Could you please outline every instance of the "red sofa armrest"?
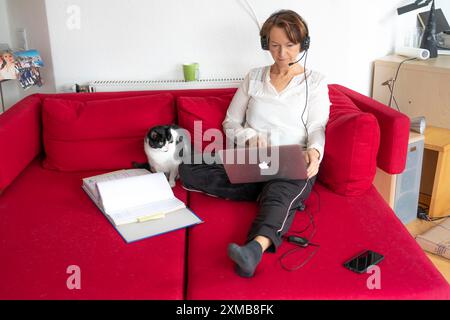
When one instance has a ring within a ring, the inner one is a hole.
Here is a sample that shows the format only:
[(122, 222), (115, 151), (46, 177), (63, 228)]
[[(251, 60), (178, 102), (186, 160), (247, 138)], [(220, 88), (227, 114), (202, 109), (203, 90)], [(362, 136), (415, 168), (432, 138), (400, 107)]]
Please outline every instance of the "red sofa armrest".
[(380, 146), (377, 157), (377, 166), (390, 174), (398, 174), (403, 172), (406, 165), (407, 151), (409, 138), (410, 124), (410, 119), (405, 115), (371, 98), (340, 85), (333, 84), (334, 87), (350, 98), (361, 111), (373, 114), (377, 118), (380, 129)]
[(25, 98), (14, 105), (0, 116), (0, 148), (1, 152), (0, 159), (0, 194), (20, 173), (42, 150), (41, 135), (41, 100), (37, 94)]

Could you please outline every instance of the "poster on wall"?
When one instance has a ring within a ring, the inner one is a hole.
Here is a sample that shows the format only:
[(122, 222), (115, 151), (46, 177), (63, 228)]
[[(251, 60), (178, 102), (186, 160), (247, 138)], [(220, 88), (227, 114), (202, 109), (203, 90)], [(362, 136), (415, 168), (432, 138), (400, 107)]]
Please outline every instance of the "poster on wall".
[(41, 77), (39, 68), (45, 66), (37, 50), (31, 50), (14, 52), (7, 50), (0, 53), (0, 80), (19, 80), (20, 83), (23, 89), (27, 89), (34, 85), (42, 86), (43, 82)]
[(27, 89), (33, 85), (42, 86), (43, 83), (40, 75), (39, 68), (44, 66), (43, 62), (38, 51), (36, 50), (29, 50), (25, 51), (15, 52), (14, 55), (19, 75), (18, 79), (23, 89)]

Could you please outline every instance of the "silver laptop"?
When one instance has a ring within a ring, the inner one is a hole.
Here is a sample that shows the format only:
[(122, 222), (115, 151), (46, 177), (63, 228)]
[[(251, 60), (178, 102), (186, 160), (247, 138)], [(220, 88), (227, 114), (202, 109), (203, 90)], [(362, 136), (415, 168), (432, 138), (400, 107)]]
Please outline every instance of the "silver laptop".
[(270, 181), (276, 179), (303, 180), (307, 179), (307, 166), (303, 152), (304, 148), (300, 145), (269, 146), (268, 148), (242, 148), (226, 149), (218, 151), (219, 156), (231, 183), (235, 184)]

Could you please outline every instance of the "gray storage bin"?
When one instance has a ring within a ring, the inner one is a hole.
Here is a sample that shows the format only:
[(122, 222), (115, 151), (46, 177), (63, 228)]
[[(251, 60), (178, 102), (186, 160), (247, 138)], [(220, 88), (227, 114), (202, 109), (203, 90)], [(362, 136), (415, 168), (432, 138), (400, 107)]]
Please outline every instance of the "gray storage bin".
[(395, 192), (394, 205), (394, 210), (398, 218), (405, 224), (410, 222), (417, 218), (417, 210), (419, 198), (421, 177), (424, 146), (424, 140), (409, 144), (408, 148), (408, 152), (406, 164), (406, 167), (403, 173), (397, 176), (397, 188)]

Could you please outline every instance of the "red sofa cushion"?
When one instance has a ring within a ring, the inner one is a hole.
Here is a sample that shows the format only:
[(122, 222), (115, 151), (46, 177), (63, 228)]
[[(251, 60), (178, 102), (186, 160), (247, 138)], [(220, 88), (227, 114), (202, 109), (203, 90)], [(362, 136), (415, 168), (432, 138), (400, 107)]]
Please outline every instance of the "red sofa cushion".
[[(37, 158), (22, 173), (15, 181), (0, 197), (0, 299), (183, 299), (185, 260), (186, 230), (182, 229), (132, 243), (126, 244), (120, 235), (81, 188), (82, 178), (102, 173), (106, 171), (63, 172), (43, 169), (40, 164), (41, 159)], [(80, 267), (81, 275), (81, 290), (68, 290), (66, 282), (70, 275), (66, 271), (69, 265), (76, 265)], [(187, 201), (187, 192), (177, 183), (173, 190), (176, 197), (185, 202)]]
[[(194, 146), (197, 151), (203, 151), (208, 145), (212, 145), (208, 149), (216, 147), (222, 149), (225, 144), (225, 137), (222, 126), (223, 121), (234, 94), (228, 94), (221, 96), (191, 97), (181, 96), (177, 98), (178, 124), (189, 132), (191, 136), (191, 140)], [(219, 141), (211, 137), (211, 141), (202, 141), (207, 139), (203, 135), (205, 131), (210, 129), (219, 129), (223, 138)], [(197, 123), (196, 132), (194, 129), (194, 125), (195, 121), (200, 121), (201, 125), (200, 127)]]
[(173, 123), (175, 119), (174, 97), (169, 93), (155, 95), (103, 100), (97, 100), (84, 102), (71, 100), (48, 98), (44, 100), (42, 113), (43, 117), (43, 139), (46, 158), (43, 163), (44, 168), (64, 171), (111, 170), (125, 168), (131, 168), (131, 161), (146, 162), (143, 144), (144, 137), (151, 126)]
[(7, 110), (0, 116), (0, 188), (0, 194), (21, 172), (41, 151), (42, 146), (41, 135), (41, 101), (37, 95), (32, 95), (23, 99)]
[(329, 89), (331, 103), (329, 120), (326, 129), (326, 138), (324, 156), (318, 176), (318, 180), (330, 189), (339, 194), (350, 196), (360, 195), (368, 190), (371, 186), (376, 173), (377, 161), (377, 157), (380, 141), (380, 132), (377, 120), (372, 114), (361, 112), (347, 96), (330, 86)]
[(390, 174), (399, 174), (404, 171), (406, 162), (410, 127), (410, 120), (408, 116), (373, 99), (343, 86), (335, 84), (331, 87), (344, 94), (354, 102), (362, 112), (371, 113), (377, 118), (380, 129), (380, 152), (378, 152), (377, 163), (378, 167)]
[[(232, 242), (243, 245), (257, 211), (257, 202), (233, 202), (196, 193), (190, 193), (190, 206), (195, 213), (200, 215), (205, 222), (192, 228), (189, 232), (188, 278), (187, 299), (199, 300), (210, 299), (238, 300), (243, 299), (273, 300), (282, 299), (296, 300), (335, 299), (373, 299), (377, 300), (392, 299), (450, 299), (450, 286), (431, 262), (379, 194), (374, 187), (361, 196), (351, 197), (340, 196), (316, 182), (311, 195), (305, 203), (307, 209), (313, 216), (317, 231), (311, 242), (320, 245), (317, 252), (305, 266), (294, 272), (285, 271), (280, 265), (279, 257), (290, 250), (297, 247), (284, 241), (276, 254), (265, 253), (257, 269), (253, 278), (240, 278), (234, 271), (234, 263), (227, 257), (227, 245)], [(372, 274), (357, 274), (344, 268), (343, 263), (368, 248), (384, 255), (384, 260), (379, 264), (381, 289), (369, 289), (367, 285)], [(285, 265), (292, 268), (306, 260), (314, 247), (299, 250), (282, 261)], [(298, 211), (290, 231), (303, 230), (308, 226), (309, 216)], [(308, 238), (312, 231), (310, 227), (303, 235)]]

